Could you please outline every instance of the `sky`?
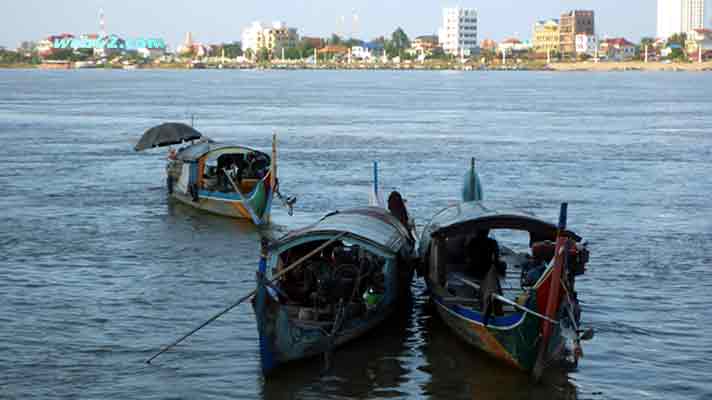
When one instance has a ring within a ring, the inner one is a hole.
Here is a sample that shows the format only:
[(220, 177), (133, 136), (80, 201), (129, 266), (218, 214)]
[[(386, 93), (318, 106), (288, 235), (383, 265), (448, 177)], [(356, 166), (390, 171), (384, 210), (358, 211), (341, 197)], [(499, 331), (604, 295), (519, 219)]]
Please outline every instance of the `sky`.
[[(281, 20), (298, 29), (300, 35), (326, 37), (335, 32), (367, 39), (389, 34), (400, 25), (410, 37), (436, 33), (441, 23), (441, 8), (449, 6), (473, 7), (479, 11), (479, 41), (488, 38), (499, 40), (514, 36), (524, 39), (530, 38), (533, 24), (536, 20), (559, 17), (562, 12), (573, 9), (593, 9), (596, 13), (596, 32), (601, 36), (622, 36), (636, 41), (642, 37), (655, 35), (656, 23), (656, 0), (466, 0), (452, 1), (430, 0), (205, 0), (198, 1), (154, 0), (125, 0), (121, 1), (93, 0), (0, 0), (0, 46), (15, 48), (24, 40), (39, 40), (51, 34), (66, 32), (77, 34), (98, 32), (98, 11), (103, 8), (108, 32), (127, 38), (163, 38), (172, 48), (182, 42), (186, 32), (191, 31), (196, 42), (208, 43), (240, 41), (241, 30), (255, 20), (267, 22)], [(358, 17), (358, 24), (352, 24), (354, 12)]]

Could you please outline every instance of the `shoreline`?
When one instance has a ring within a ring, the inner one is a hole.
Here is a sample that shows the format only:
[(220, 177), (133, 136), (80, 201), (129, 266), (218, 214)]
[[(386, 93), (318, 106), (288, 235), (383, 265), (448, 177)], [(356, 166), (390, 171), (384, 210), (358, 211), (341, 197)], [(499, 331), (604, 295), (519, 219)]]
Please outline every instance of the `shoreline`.
[(179, 63), (152, 65), (140, 65), (124, 66), (118, 65), (85, 67), (77, 68), (71, 63), (62, 68), (49, 68), (45, 66), (24, 63), (18, 64), (0, 64), (0, 69), (75, 70), (79, 69), (132, 70), (192, 70), (211, 69), (234, 70), (240, 69), (253, 70), (329, 70), (358, 71), (375, 70), (398, 71), (538, 71), (563, 72), (712, 72), (712, 61), (701, 63), (674, 63), (631, 61), (621, 62), (601, 62), (597, 63), (586, 61), (585, 62), (557, 63), (548, 64), (537, 62), (504, 65), (494, 64), (486, 65), (437, 62), (422, 64), (417, 63), (385, 64), (364, 64), (323, 63), (319, 64), (293, 63), (229, 64), (222, 65), (216, 64), (202, 64), (195, 66)]

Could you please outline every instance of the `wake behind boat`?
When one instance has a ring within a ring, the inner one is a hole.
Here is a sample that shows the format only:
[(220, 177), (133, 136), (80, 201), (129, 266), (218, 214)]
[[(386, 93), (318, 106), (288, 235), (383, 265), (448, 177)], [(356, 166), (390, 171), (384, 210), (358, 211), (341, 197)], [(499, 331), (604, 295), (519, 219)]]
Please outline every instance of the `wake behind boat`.
[[(247, 219), (258, 225), (269, 222), (274, 195), (281, 197), (278, 191), (276, 149), (276, 135), (273, 134), (272, 155), (241, 145), (223, 144), (212, 141), (190, 126), (179, 123), (166, 123), (147, 130), (134, 149), (140, 151), (152, 148), (190, 143), (176, 151), (171, 148), (168, 159), (166, 183), (170, 196), (183, 203), (196, 208), (224, 216)], [(289, 198), (287, 205), (291, 207), (293, 200)]]
[[(575, 284), (576, 277), (584, 273), (589, 254), (578, 235), (566, 229), (567, 206), (563, 203), (558, 226), (517, 211), (492, 208), (482, 201), (482, 191), (473, 166), (465, 179), (464, 202), (447, 208), (435, 215), (422, 233), (419, 250), (432, 300), (443, 321), (464, 341), (519, 369), (530, 372), (539, 380), (545, 368), (566, 360), (576, 364), (582, 353), (580, 342), (593, 336), (593, 331), (580, 329), (580, 309)], [(517, 247), (498, 241), (494, 237), (516, 237), (516, 232), (526, 233), (526, 240)]]

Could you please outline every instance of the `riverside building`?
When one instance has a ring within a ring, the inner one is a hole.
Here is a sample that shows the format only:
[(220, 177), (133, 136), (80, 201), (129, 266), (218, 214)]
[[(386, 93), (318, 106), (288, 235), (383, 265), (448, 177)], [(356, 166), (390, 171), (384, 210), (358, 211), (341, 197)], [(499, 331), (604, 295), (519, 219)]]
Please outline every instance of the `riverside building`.
[(576, 10), (562, 14), (560, 20), (560, 41), (559, 45), (562, 58), (576, 58), (576, 35), (582, 34), (591, 35), (595, 35), (595, 16), (594, 11), (588, 10)]
[(476, 9), (455, 7), (456, 8), (443, 8), (443, 14), (442, 27), (439, 29), (438, 40), (445, 53), (457, 56), (469, 56), (478, 52), (478, 15)]
[(260, 50), (265, 49), (273, 54), (277, 54), (283, 50), (296, 47), (298, 39), (297, 28), (288, 28), (284, 22), (275, 22), (271, 25), (263, 24), (262, 22), (256, 21), (242, 32), (242, 48), (243, 52), (250, 50), (255, 54)]
[(693, 35), (696, 29), (712, 28), (712, 0), (658, 0), (657, 31), (658, 38), (666, 39), (675, 34), (684, 33)]
[(550, 19), (546, 20), (535, 22), (533, 36), (533, 49), (535, 53), (546, 54), (551, 52), (558, 53), (559, 49), (560, 35), (559, 24), (559, 20), (555, 19)]

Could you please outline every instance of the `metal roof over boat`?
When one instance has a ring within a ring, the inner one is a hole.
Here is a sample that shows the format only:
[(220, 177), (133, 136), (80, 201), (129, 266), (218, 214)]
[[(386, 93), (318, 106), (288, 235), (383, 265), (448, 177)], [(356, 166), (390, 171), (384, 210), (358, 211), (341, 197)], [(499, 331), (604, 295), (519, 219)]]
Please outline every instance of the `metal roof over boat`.
[(234, 148), (252, 152), (257, 152), (266, 155), (262, 152), (245, 146), (220, 143), (212, 141), (202, 142), (194, 144), (180, 151), (177, 155), (178, 160), (186, 162), (195, 162), (203, 156), (210, 152), (223, 149)]
[(315, 224), (291, 232), (281, 238), (270, 246), (272, 249), (281, 248), (291, 243), (307, 237), (328, 234), (336, 235), (346, 231), (350, 237), (367, 241), (393, 253), (398, 253), (409, 240), (409, 234), (407, 230), (388, 210), (377, 207), (366, 207), (334, 212), (326, 215)]
[[(436, 214), (423, 233), (423, 239), (438, 234), (453, 234), (474, 232), (475, 229), (507, 229), (528, 231), (534, 240), (554, 239), (557, 235), (558, 227), (554, 224), (539, 219), (532, 215), (516, 209), (492, 209), (481, 201), (460, 203), (449, 207)], [(579, 242), (581, 237), (570, 231), (569, 236)]]

